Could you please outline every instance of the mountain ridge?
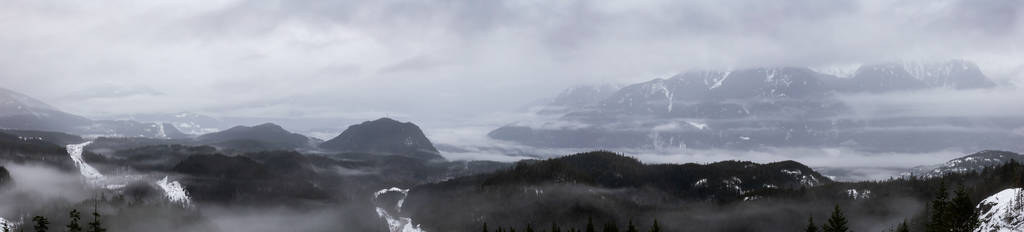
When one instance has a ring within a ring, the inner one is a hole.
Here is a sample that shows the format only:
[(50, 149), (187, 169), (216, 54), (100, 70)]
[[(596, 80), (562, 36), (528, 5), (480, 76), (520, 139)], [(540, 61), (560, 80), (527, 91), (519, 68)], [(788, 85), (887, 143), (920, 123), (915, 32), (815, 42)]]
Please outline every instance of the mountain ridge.
[(350, 126), (339, 135), (318, 145), (322, 149), (341, 152), (354, 152), (377, 153), (407, 155), (429, 159), (444, 159), (418, 126), (410, 122), (401, 122), (388, 118), (381, 118), (376, 120), (368, 121)]

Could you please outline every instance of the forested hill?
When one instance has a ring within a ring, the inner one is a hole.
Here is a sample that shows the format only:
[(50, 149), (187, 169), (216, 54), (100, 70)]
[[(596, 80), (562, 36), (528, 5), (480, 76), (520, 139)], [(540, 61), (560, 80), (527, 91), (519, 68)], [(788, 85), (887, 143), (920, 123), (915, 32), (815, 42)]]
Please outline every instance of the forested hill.
[(604, 151), (597, 151), (571, 155), (543, 161), (526, 161), (517, 163), (511, 169), (484, 176), (481, 184), (485, 186), (496, 185), (535, 185), (551, 183), (570, 183), (609, 188), (640, 187), (651, 187), (673, 194), (696, 198), (737, 196), (749, 191), (764, 188), (797, 188), (803, 186), (814, 186), (832, 181), (799, 162), (787, 161), (764, 164), (741, 161), (726, 161), (708, 164), (644, 164), (634, 158)]
[[(560, 223), (580, 223), (590, 217), (600, 221), (624, 220), (631, 215), (672, 212), (685, 208), (680, 205), (694, 203), (716, 205), (756, 198), (756, 193), (779, 188), (806, 188), (833, 182), (803, 164), (791, 161), (764, 164), (736, 161), (729, 161), (707, 164), (644, 164), (633, 158), (605, 151), (576, 154), (554, 159), (522, 161), (507, 169), (492, 173), (458, 178), (438, 183), (422, 185), (411, 189), (402, 211), (428, 227), (428, 231), (466, 231), (484, 221), (498, 225), (516, 225), (531, 221), (542, 225), (556, 219)], [(460, 202), (456, 206), (450, 202)]]

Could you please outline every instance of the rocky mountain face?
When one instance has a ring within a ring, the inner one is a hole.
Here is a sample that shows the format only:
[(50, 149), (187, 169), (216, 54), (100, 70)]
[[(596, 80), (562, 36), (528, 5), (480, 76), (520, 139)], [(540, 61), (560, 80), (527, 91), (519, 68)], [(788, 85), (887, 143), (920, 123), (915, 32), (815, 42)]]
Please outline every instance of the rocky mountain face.
[(537, 112), (541, 114), (556, 114), (585, 109), (592, 107), (617, 92), (620, 87), (608, 83), (603, 85), (582, 85), (573, 87), (566, 89), (560, 93), (555, 98), (545, 102)]
[(974, 231), (981, 232), (1023, 231), (1024, 231), (1024, 191), (1020, 188), (1011, 188), (999, 192), (982, 200), (977, 207), (980, 212), (979, 218), (980, 226)]
[(939, 165), (923, 166), (916, 167), (912, 169), (904, 175), (910, 175), (929, 178), (941, 176), (950, 173), (959, 173), (980, 171), (985, 168), (1004, 164), (1013, 161), (1020, 162), (1024, 162), (1024, 156), (1013, 152), (990, 150), (986, 150), (951, 160)]
[(344, 152), (373, 153), (404, 155), (428, 159), (444, 159), (416, 124), (408, 122), (399, 122), (389, 118), (381, 118), (376, 120), (364, 122), (360, 124), (350, 126), (338, 136), (320, 144), (320, 148), (333, 151)]
[[(857, 118), (853, 109), (839, 97), (848, 94), (877, 94), (941, 88), (955, 90), (985, 88), (996, 86), (974, 64), (966, 61), (950, 61), (936, 64), (895, 63), (864, 65), (848, 76), (840, 77), (799, 67), (755, 68), (726, 71), (690, 71), (665, 79), (657, 79), (624, 87), (594, 105), (569, 111), (556, 120), (516, 122), (496, 129), (487, 134), (492, 138), (517, 142), (536, 147), (563, 148), (598, 148), (609, 149), (632, 148), (655, 149), (710, 148), (753, 149), (761, 147), (847, 147), (867, 151), (912, 152), (933, 151), (956, 147), (965, 150), (1000, 149), (1024, 149), (1018, 142), (1024, 136), (1006, 128), (1024, 128), (1024, 119), (1001, 117), (905, 117)], [(947, 127), (965, 128), (961, 130), (942, 129)]]
[(311, 146), (309, 138), (300, 134), (292, 133), (277, 125), (272, 123), (267, 123), (254, 126), (237, 126), (223, 131), (206, 134), (197, 137), (196, 139), (199, 143), (206, 144), (224, 146), (230, 148), (243, 148), (248, 146), (268, 148), (260, 150), (285, 149), (292, 149)]

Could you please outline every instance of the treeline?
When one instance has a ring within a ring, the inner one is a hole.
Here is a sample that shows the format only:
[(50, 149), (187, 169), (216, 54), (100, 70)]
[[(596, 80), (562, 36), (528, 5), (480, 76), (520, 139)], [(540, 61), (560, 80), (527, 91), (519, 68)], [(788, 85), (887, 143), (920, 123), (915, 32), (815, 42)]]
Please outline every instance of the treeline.
[[(84, 229), (80, 223), (81, 219), (81, 213), (76, 209), (72, 209), (69, 213), (69, 222), (63, 231), (72, 232), (105, 232), (106, 230), (103, 226), (101, 219), (101, 215), (95, 210), (92, 212), (93, 220), (87, 223)], [(48, 218), (41, 216), (34, 216), (32, 220), (34, 224), (33, 229), (34, 232), (48, 232), (50, 224)], [(2, 232), (12, 232), (14, 228), (6, 222), (2, 224)], [(17, 228), (21, 232), (25, 232), (25, 226), (23, 225)]]
[[(578, 229), (574, 227), (562, 228), (556, 223), (551, 224), (550, 228), (535, 229), (531, 224), (528, 224), (519, 231), (524, 232), (598, 232), (597, 228), (593, 222), (592, 218), (588, 218), (588, 221), (583, 230)], [(641, 232), (631, 219), (622, 231), (615, 222), (605, 223), (601, 228), (600, 232)], [(487, 223), (484, 223), (481, 232), (515, 232), (517, 231), (515, 227), (498, 227), (493, 230), (489, 229)], [(650, 232), (661, 232), (662, 229), (657, 220), (654, 220), (651, 226), (645, 231)]]
[[(979, 217), (980, 213), (976, 207), (981, 200), (1005, 189), (1024, 187), (1024, 166), (1014, 159), (1004, 164), (985, 168), (979, 171), (946, 174), (940, 177), (924, 178), (911, 176), (886, 180), (849, 183), (831, 183), (820, 186), (789, 189), (776, 189), (754, 192), (749, 195), (784, 201), (798, 202), (803, 201), (825, 201), (838, 206), (828, 211), (819, 211), (814, 208), (806, 208), (811, 212), (818, 212), (825, 215), (814, 215), (813, 219), (806, 216), (797, 216), (800, 223), (787, 225), (786, 230), (811, 231), (850, 231), (851, 227), (867, 225), (878, 222), (879, 218), (898, 219), (885, 221), (891, 225), (881, 230), (898, 232), (973, 231), (980, 227)], [(893, 198), (911, 199), (920, 202), (923, 207), (911, 214), (895, 212), (889, 204)], [(871, 197), (866, 199), (851, 199), (847, 193), (849, 189), (871, 190)], [(696, 221), (689, 219), (682, 219), (660, 225), (664, 227), (673, 227), (669, 231), (681, 231), (675, 227), (685, 226)], [(515, 228), (487, 228), (491, 231), (510, 232), (514, 230), (519, 232), (526, 231), (521, 223)], [(606, 231), (599, 226), (593, 230), (579, 230), (580, 227), (567, 229), (563, 228), (558, 231)], [(529, 231), (557, 231), (551, 228), (530, 228)], [(609, 231), (622, 231), (620, 227), (607, 225)], [(577, 217), (579, 215), (548, 215), (547, 217)], [(748, 227), (714, 227), (734, 229), (751, 229)], [(783, 219), (793, 219), (787, 215), (778, 215)], [(692, 230), (699, 231), (700, 225), (694, 225)], [(652, 231), (645, 228), (637, 228), (637, 231)], [(825, 213), (831, 211), (831, 215)]]
[[(980, 223), (978, 219), (979, 212), (966, 189), (961, 186), (955, 193), (955, 197), (949, 199), (948, 191), (944, 184), (937, 190), (936, 197), (928, 204), (930, 205), (922, 215), (926, 216), (927, 223), (925, 227), (924, 231), (929, 232), (971, 232), (979, 227)], [(804, 232), (850, 232), (847, 219), (837, 204), (827, 222), (819, 227), (814, 221), (813, 216), (808, 220), (809, 222)], [(898, 232), (910, 232), (910, 227), (905, 220), (890, 231)]]

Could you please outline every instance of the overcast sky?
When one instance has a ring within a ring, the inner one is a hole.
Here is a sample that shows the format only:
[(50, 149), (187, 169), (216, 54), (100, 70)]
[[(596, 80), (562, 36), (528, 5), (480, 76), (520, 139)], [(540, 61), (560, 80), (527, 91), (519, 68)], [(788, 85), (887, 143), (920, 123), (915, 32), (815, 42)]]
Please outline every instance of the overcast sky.
[(34, 96), (73, 113), (86, 115), (194, 111), (220, 116), (329, 117), (366, 118), (391, 115), (410, 120), (487, 114), (515, 109), (539, 98), (548, 97), (569, 86), (587, 83), (626, 83), (667, 76), (692, 68), (729, 68), (782, 65), (822, 67), (897, 60), (938, 60), (957, 57), (976, 61), (994, 80), (1017, 81), (1024, 69), (1024, 12), (1024, 0), (872, 0), (838, 1), (806, 0), (772, 1), (755, 0), (663, 1), (387, 1), (249, 1), (223, 0), (139, 1), (77, 1), (5, 0), (0, 9), (0, 86)]

